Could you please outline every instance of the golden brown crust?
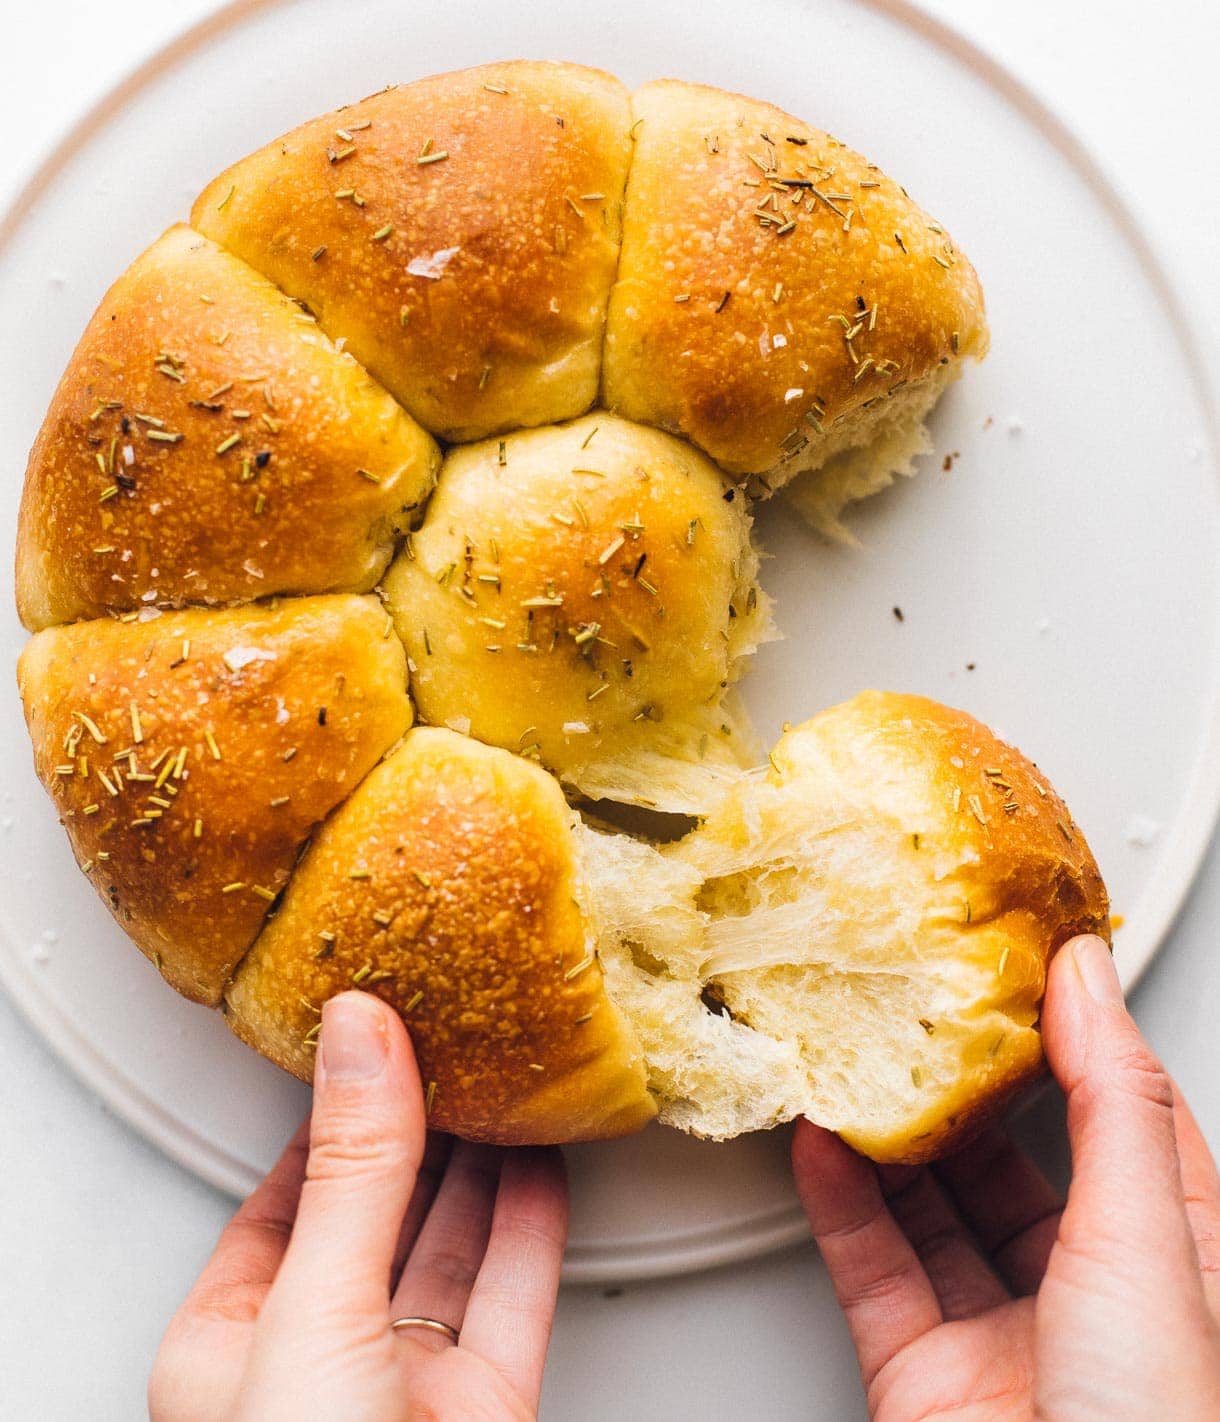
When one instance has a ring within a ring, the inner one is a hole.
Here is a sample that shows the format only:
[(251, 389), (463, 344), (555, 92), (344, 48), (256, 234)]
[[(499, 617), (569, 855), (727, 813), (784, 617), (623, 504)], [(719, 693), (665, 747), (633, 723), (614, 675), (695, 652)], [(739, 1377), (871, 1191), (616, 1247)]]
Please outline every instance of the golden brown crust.
[(866, 1128), (842, 1132), (851, 1145), (880, 1161), (916, 1162), (944, 1155), (973, 1135), (1044, 1069), (1038, 1024), (1049, 959), (1064, 942), (1081, 932), (1110, 937), (1108, 896), (1094, 857), (1063, 801), (1038, 768), (970, 715), (918, 696), (868, 691), (794, 729), (776, 746), (772, 779), (800, 778), (815, 760), (824, 785), (827, 775), (867, 788), (878, 820), (895, 837), (908, 837), (926, 898), (915, 945), (924, 966), (938, 958), (955, 979), (956, 1010), (973, 1024), (962, 1043), (959, 1071), (949, 1088), (930, 1093), (923, 1110), (913, 1112), (901, 1131), (879, 1134)]
[(321, 1003), (352, 985), (377, 994), (404, 1015), (429, 1093), (431, 1126), (470, 1138), (505, 1143), (541, 1143), (616, 1136), (640, 1127), (655, 1114), (634, 1037), (604, 992), (576, 895), (577, 879), (569, 812), (554, 781), (530, 763), (444, 730), (418, 728), (369, 777), (317, 834), (281, 905), (241, 965), (226, 995), (229, 1023), (241, 1038), (304, 1080), (311, 1077)]
[(430, 492), (440, 456), (431, 440), (349, 356), (336, 349), (306, 314), (251, 269), (187, 227), (177, 225), (143, 253), (107, 293), (71, 359), (30, 456), (20, 516), (17, 571), (19, 613), (30, 628), (143, 607), (243, 601), (283, 592), (365, 591), (372, 587), (391, 554), (394, 530)]
[(603, 403), (627, 417), (685, 434), (729, 472), (771, 475), (773, 486), (816, 459), (816, 446), (834, 436), (836, 423), (875, 399), (878, 416), (891, 392), (921, 380), (942, 364), (985, 352), (987, 338), (981, 290), (972, 268), (941, 228), (873, 165), (837, 141), (765, 103), (699, 85), (659, 80), (633, 95), (635, 150), (626, 194), (621, 260), (609, 307), (603, 376)]
[(232, 967), (253, 938), (312, 827), (346, 796), (411, 723), (404, 655), (375, 599), (337, 596), (223, 611), (188, 610), (141, 622), (100, 621), (44, 631), (29, 641), (17, 674), (39, 775), (56, 803), (78, 860), (118, 921), (175, 988), (194, 1000), (215, 1004)]
[(765, 624), (743, 497), (728, 490), (715, 467), (682, 440), (600, 413), (561, 426), (539, 429), (451, 451), (423, 522), (384, 580), (387, 598), (413, 666), (413, 691), (423, 720), (468, 731), (481, 740), (536, 757), (568, 783), (585, 789), (595, 766), (618, 760), (628, 776), (632, 757), (647, 749), (695, 758), (702, 739), (706, 764), (748, 764), (748, 747), (737, 754), (732, 724), (716, 707)]
[(206, 188), (193, 207), (192, 222), (309, 305), (325, 330), (347, 337), (350, 348), (425, 427), (447, 439), (475, 439), (503, 429), (569, 418), (586, 410), (596, 397), (605, 306), (617, 259), (619, 208), (630, 154), (627, 90), (612, 76), (580, 66), (519, 62), (489, 65), (389, 89), (304, 125), (235, 165)]

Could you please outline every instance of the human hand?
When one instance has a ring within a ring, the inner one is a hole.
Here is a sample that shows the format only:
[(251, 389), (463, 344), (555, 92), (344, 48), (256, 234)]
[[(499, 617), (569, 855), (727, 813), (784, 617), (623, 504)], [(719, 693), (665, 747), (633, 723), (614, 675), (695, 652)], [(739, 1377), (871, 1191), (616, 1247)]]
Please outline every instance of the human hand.
[(1074, 1176), (1065, 1206), (1037, 1169), (998, 1128), (933, 1167), (874, 1167), (825, 1130), (800, 1122), (792, 1149), (797, 1186), (855, 1343), (871, 1416), (878, 1422), (977, 1422), (1036, 1418), (1048, 1422), (1214, 1422), (1220, 1413), (1220, 1180), (1206, 1143), (1184, 1102), (1127, 1013), (1109, 951), (1100, 939), (1088, 937), (1065, 946), (1052, 961), (1041, 1022), (1051, 1071), (1066, 1094)]
[[(312, 1112), (266, 1179), (239, 1209), (165, 1335), (149, 1383), (149, 1411), (153, 1422), (303, 1422), (307, 1419), (377, 1422), (429, 1418), (434, 1422), (530, 1419), (536, 1411), (566, 1232), (567, 1198), (561, 1155), (546, 1149), (505, 1151), (425, 1136), (424, 1103), (411, 1045), (400, 1019), (373, 995), (349, 991), (325, 1003)], [(408, 1315), (439, 1320), (461, 1331), (458, 1344), (422, 1328), (391, 1330), (391, 1321)]]

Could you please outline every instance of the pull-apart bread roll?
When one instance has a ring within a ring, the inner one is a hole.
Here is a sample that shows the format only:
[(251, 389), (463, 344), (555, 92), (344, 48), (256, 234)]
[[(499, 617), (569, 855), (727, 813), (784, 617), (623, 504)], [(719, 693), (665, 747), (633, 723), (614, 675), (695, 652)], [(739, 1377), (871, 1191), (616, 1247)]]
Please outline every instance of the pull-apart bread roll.
[(1049, 956), (1072, 933), (1108, 930), (1107, 899), (1091, 855), (1061, 801), (1034, 767), (971, 718), (919, 698), (867, 693), (784, 735), (766, 773), (743, 778), (703, 825), (669, 849), (585, 827), (565, 804), (554, 781), (524, 760), (441, 729), (415, 729), (322, 828), (226, 995), (230, 1023), (243, 1038), (302, 1078), (310, 1077), (322, 1001), (351, 985), (377, 993), (403, 1013), (419, 1055), (436, 1126), (467, 1136), (510, 1143), (581, 1139), (627, 1132), (651, 1117), (718, 1139), (808, 1114), (878, 1160), (922, 1160), (950, 1148), (1042, 1068), (1038, 1013)]
[(351, 350), (426, 428), (447, 440), (472, 440), (494, 432), (574, 417), (592, 405), (597, 392), (606, 301), (618, 256), (619, 211), (630, 156), (628, 91), (601, 71), (563, 64), (519, 62), (490, 65), (391, 88), (296, 129), (222, 173), (197, 199), (191, 221), (310, 307), (327, 333), (345, 337)]
[(385, 592), (411, 661), (413, 691), (422, 719), (535, 758), (584, 796), (644, 804), (667, 811), (699, 813), (724, 791), (725, 776), (757, 760), (748, 724), (724, 704), (726, 691), (741, 673), (744, 658), (769, 631), (768, 603), (755, 582), (758, 564), (743, 496), (725, 483), (713, 465), (681, 440), (601, 413), (558, 427), (548, 427), (450, 451), (421, 528), (411, 536), (385, 579)]
[[(843, 538), (842, 507), (886, 484), (926, 447), (924, 414), (988, 338), (979, 281), (944, 229), (858, 153), (763, 102), (667, 80), (630, 94), (609, 74), (572, 65), (511, 61), (391, 88), (308, 123), (232, 166), (110, 289), (73, 355), (30, 455), (17, 538), (18, 611), (32, 631), (18, 675), (36, 762), (82, 868), (129, 935), (179, 992), (223, 1010), (238, 1036), (303, 1079), (311, 1078), (325, 999), (352, 986), (382, 996), (409, 1024), (436, 1128), (509, 1145), (620, 1136), (654, 1119), (715, 1139), (809, 1115), (878, 1160), (923, 1160), (949, 1149), (1042, 1068), (1038, 1016), (1049, 956), (1074, 932), (1108, 932), (1107, 895), (1081, 833), (1038, 770), (968, 716), (917, 698), (869, 692), (786, 733), (763, 769), (735, 685), (772, 626), (751, 535), (750, 499), (784, 487), (814, 526)], [(695, 817), (695, 827), (671, 844), (613, 830), (626, 805)]]
[(178, 225), (138, 258), (106, 295), (71, 359), (30, 456), (18, 533), (17, 586), (20, 615), (30, 628), (149, 606), (236, 602), (284, 592), (367, 591), (390, 560), (396, 531), (431, 490), (440, 457), (432, 441), (358, 365), (327, 338), (308, 315), (250, 268), (188, 228)]
[(336, 596), (287, 601), (276, 607), (183, 611), (136, 622), (98, 621), (43, 631), (29, 641), (17, 671), (39, 777), (55, 801), (78, 860), (118, 921), (174, 987), (192, 999), (212, 1004), (292, 872), (298, 851), (313, 827), (343, 800), (411, 723), (404, 654), (375, 598)]
[[(743, 780), (700, 827), (664, 854), (673, 871), (690, 875), (703, 926), (698, 949), (676, 954), (651, 940), (632, 862), (608, 878), (616, 847), (608, 842), (597, 893), (612, 934), (598, 939), (611, 990), (640, 1033), (664, 1120), (719, 1139), (805, 1113), (878, 1161), (913, 1161), (943, 1154), (1042, 1069), (1039, 1011), (1049, 957), (1064, 940), (1082, 931), (1109, 935), (1108, 900), (1094, 858), (1060, 798), (1032, 764), (970, 717), (919, 697), (867, 692), (784, 734), (765, 774)], [(727, 1013), (712, 1032), (699, 996)], [(615, 936), (643, 945), (630, 957), (612, 947)]]
[(297, 870), (281, 906), (238, 971), (225, 999), (229, 1023), (244, 1040), (306, 1081), (312, 1076), (322, 1002), (352, 985), (380, 995), (404, 1015), (427, 1087), (431, 1126), (474, 1138), (507, 1142), (551, 1142), (620, 1135), (644, 1125), (656, 1112), (635, 1035), (604, 991), (581, 898), (582, 884), (572, 815), (554, 779), (527, 761), (441, 729), (417, 728), (321, 829)]
[(853, 150), (770, 105), (704, 86), (661, 80), (633, 95), (635, 149), (626, 196), (621, 259), (610, 303), (603, 376), (603, 403), (628, 417), (687, 435), (727, 471), (749, 479), (754, 493), (777, 488), (804, 470), (822, 470), (816, 481), (802, 481), (798, 504), (817, 527), (840, 536), (842, 505), (886, 485), (927, 447), (921, 420), (967, 356), (982, 357), (988, 345), (982, 295), (975, 272), (940, 224), (919, 209), (899, 186)]

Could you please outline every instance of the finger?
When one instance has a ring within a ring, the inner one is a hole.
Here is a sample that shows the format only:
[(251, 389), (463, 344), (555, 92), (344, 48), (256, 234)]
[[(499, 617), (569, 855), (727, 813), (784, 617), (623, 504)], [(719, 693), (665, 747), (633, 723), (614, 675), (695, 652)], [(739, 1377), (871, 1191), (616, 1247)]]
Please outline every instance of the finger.
[(423, 1152), (425, 1131), (422, 1094), (412, 1048), (400, 1019), (389, 1007), (370, 994), (347, 991), (324, 1004), (306, 1173), (293, 1234), (274, 1290), (312, 1312), (321, 1296), (336, 1310), (350, 1314), (365, 1308), (385, 1308), (396, 1241)]
[(553, 1321), (568, 1222), (568, 1194), (562, 1154), (555, 1148), (513, 1151), (503, 1163), (488, 1246), (468, 1303), (461, 1336), (462, 1344), (492, 1364), (524, 1400), (533, 1416), (539, 1402), (545, 1358)]
[(1001, 1277), (1017, 1295), (1035, 1294), (1045, 1272), (1046, 1262), (1057, 1235), (1063, 1200), (1030, 1159), (1017, 1147), (1005, 1131), (992, 1127), (961, 1151), (936, 1164), (934, 1171)]
[(252, 1322), (257, 1316), (287, 1248), (305, 1175), (309, 1122), (306, 1117), (266, 1177), (245, 1200), (220, 1235), (217, 1245), (181, 1308), (184, 1314), (235, 1322)]
[(1088, 1287), (1125, 1282), (1133, 1297), (1173, 1299), (1190, 1308), (1202, 1303), (1194, 1242), (1188, 1227), (1175, 1132), (1172, 1089), (1169, 1078), (1127, 1012), (1108, 948), (1098, 937), (1073, 939), (1052, 961), (1043, 1016), (1046, 1049), (1051, 1068), (1067, 1098), (1067, 1122), (1073, 1162), (1073, 1178), (1050, 1271), (1062, 1257), (1063, 1268)]
[[(461, 1331), (468, 1300), (488, 1242), (504, 1151), (496, 1148), (457, 1141), (438, 1193), (405, 1264), (391, 1302), (391, 1317), (414, 1316), (435, 1319)], [(416, 1329), (398, 1334), (408, 1344), (418, 1344), (435, 1351), (447, 1346), (442, 1336)]]
[(889, 1212), (882, 1197), (875, 1168), (829, 1132), (800, 1119), (793, 1139), (793, 1167), (797, 1189), (853, 1338), (866, 1391), (887, 1361), (943, 1321), (941, 1311), (931, 1284), (912, 1247)]
[(923, 1167), (880, 1167), (878, 1174), (882, 1194), (896, 1223), (911, 1244), (932, 1285), (945, 1321), (970, 1318), (1008, 1301), (1011, 1297), (989, 1266), (930, 1171)]
[(396, 1285), (406, 1260), (435, 1198), (449, 1160), (453, 1144), (453, 1137), (437, 1132), (428, 1132), (415, 1186), (400, 1228), (391, 1271), (391, 1293)]
[(1213, 1316), (1220, 1322), (1220, 1179), (1212, 1153), (1187, 1102), (1175, 1084), (1174, 1089), (1175, 1126), (1178, 1142), (1182, 1182), (1188, 1218), (1198, 1257), (1204, 1291)]
[[(304, 1121), (271, 1170), (241, 1206), (224, 1229), (207, 1264), (171, 1322), (160, 1345), (149, 1382), (149, 1415), (160, 1418), (231, 1418), (248, 1354), (248, 1339), (273, 1282), (288, 1243), (305, 1170), (309, 1120)], [(200, 1360), (207, 1360), (209, 1384), (204, 1397), (196, 1385)]]

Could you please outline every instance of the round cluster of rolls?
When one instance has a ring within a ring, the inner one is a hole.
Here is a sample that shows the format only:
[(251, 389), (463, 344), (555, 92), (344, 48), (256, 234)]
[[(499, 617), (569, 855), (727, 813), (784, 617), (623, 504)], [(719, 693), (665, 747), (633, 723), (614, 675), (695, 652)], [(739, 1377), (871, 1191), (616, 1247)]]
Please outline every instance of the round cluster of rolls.
[[(38, 774), (53, 796), (82, 869), (132, 938), (179, 992), (223, 1011), (238, 1037), (308, 1080), (325, 998), (354, 985), (391, 1001), (412, 1029), (434, 1126), (480, 1140), (546, 1142), (614, 1136), (660, 1119), (719, 1138), (809, 1113), (879, 1160), (939, 1153), (1041, 1067), (1036, 1017), (1049, 955), (1071, 932), (1108, 930), (1105, 890), (1079, 830), (1039, 772), (970, 718), (919, 699), (869, 692), (790, 731), (764, 758), (734, 690), (754, 647), (775, 634), (750, 527), (753, 502), (778, 490), (823, 533), (843, 537), (842, 508), (912, 469), (929, 406), (988, 341), (979, 281), (946, 232), (881, 171), (834, 139), (759, 101), (670, 80), (629, 92), (609, 74), (573, 66), (516, 61), (394, 87), (302, 126), (232, 166), (110, 288), (74, 353), (29, 458), (16, 551), (19, 613), (33, 633), (18, 670)], [(612, 829), (618, 805), (693, 817), (680, 840)]]

